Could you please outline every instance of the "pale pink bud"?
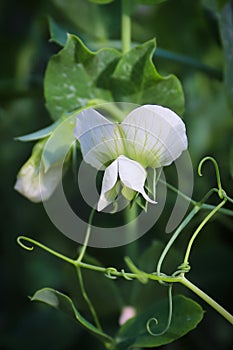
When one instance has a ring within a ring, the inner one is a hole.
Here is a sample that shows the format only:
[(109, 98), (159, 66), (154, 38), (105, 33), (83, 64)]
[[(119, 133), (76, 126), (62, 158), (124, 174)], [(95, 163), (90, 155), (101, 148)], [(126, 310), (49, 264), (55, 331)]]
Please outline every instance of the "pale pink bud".
[(119, 318), (119, 324), (122, 325), (128, 320), (136, 315), (136, 311), (134, 307), (130, 306), (125, 306), (122, 310), (121, 314)]

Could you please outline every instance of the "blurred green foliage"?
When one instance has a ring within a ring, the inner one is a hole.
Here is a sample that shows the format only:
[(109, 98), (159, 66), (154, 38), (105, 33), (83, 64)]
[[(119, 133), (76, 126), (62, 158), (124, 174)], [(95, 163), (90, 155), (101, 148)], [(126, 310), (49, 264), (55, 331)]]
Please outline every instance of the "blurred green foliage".
[[(38, 1), (20, 0), (2, 0), (0, 4), (0, 45), (1, 49), (0, 80), (1, 163), (2, 223), (0, 253), (0, 350), (11, 350), (53, 348), (64, 350), (91, 348), (102, 349), (101, 344), (63, 315), (42, 305), (31, 304), (27, 297), (37, 289), (49, 286), (74, 296), (77, 285), (76, 277), (68, 266), (39, 250), (29, 253), (22, 250), (16, 243), (16, 237), (21, 233), (29, 235), (71, 256), (76, 256), (78, 245), (59, 233), (49, 220), (42, 205), (31, 203), (13, 190), (17, 172), (29, 156), (33, 144), (14, 141), (14, 137), (34, 131), (52, 123), (45, 107), (43, 92), (43, 79), (49, 58), (61, 48), (49, 40), (48, 15), (69, 32), (78, 34), (90, 48), (94, 42), (100, 47), (108, 45), (109, 40), (115, 45), (120, 37), (119, 1), (100, 6), (85, 0), (42, 0)], [(232, 1), (196, 0), (170, 0), (155, 6), (138, 6), (133, 15), (133, 41), (141, 43), (156, 36), (158, 48), (166, 51), (157, 50), (154, 58), (159, 74), (166, 75), (172, 73), (178, 76), (183, 85), (186, 101), (184, 117), (189, 138), (189, 149), (195, 170), (200, 159), (206, 155), (213, 155), (219, 162), (224, 187), (232, 197), (233, 147), (232, 78), (232, 44)], [(192, 253), (190, 278), (227, 308), (232, 308), (232, 265), (233, 261), (232, 246), (232, 219), (218, 214), (202, 232)], [(207, 311), (204, 319), (197, 329), (178, 341), (162, 348), (171, 350), (182, 349), (231, 349), (233, 344), (232, 330), (224, 320), (208, 307), (202, 304)], [(129, 282), (117, 280), (113, 282), (121, 292), (118, 302), (113, 301), (109, 307), (110, 288), (103, 288), (101, 299), (106, 300), (106, 304), (96, 301), (98, 306), (103, 305), (101, 318), (108, 324), (108, 331), (115, 332), (119, 314), (119, 305), (150, 300), (164, 296), (163, 286), (139, 286), (137, 281), (132, 283), (132, 293), (128, 294)], [(158, 240), (165, 242), (169, 239), (163, 232), (174, 199), (171, 194), (166, 210), (151, 232), (140, 239), (136, 251), (140, 254), (154, 242), (160, 247)], [(90, 248), (88, 252), (107, 266), (123, 265), (126, 246), (107, 250)], [(194, 199), (200, 199), (215, 183), (212, 166), (205, 164), (203, 179), (195, 175)], [(201, 220), (202, 213), (188, 227), (176, 244), (170, 260), (178, 260), (188, 238)], [(86, 275), (87, 287), (91, 287), (93, 296), (99, 292), (99, 275)], [(134, 261), (139, 260), (148, 271), (156, 265), (156, 257), (150, 251), (145, 261), (133, 256)], [(73, 184), (72, 174), (68, 173), (64, 181), (68, 192)], [(221, 74), (224, 78), (217, 78), (213, 71)], [(80, 303), (81, 311), (85, 313), (84, 303)], [(183, 293), (191, 295), (180, 287)], [(206, 65), (214, 69), (206, 69)], [(74, 203), (79, 199), (73, 198)]]

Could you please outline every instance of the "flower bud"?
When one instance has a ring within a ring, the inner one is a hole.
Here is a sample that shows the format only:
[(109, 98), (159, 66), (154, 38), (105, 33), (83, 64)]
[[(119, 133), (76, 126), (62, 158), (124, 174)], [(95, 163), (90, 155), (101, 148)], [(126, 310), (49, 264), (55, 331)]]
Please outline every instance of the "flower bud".
[(119, 320), (119, 324), (122, 326), (123, 324), (131, 318), (135, 316), (136, 315), (136, 311), (134, 307), (130, 306), (125, 306), (122, 310)]
[(51, 166), (46, 172), (46, 181), (42, 181), (42, 176), (45, 172), (45, 169), (42, 161), (41, 160), (45, 144), (47, 142), (47, 138), (37, 142), (33, 148), (32, 153), (30, 157), (22, 167), (19, 172), (17, 176), (17, 180), (14, 189), (33, 202), (37, 203), (42, 201), (42, 197), (45, 200), (51, 196), (55, 189), (60, 179), (57, 175), (58, 164)]

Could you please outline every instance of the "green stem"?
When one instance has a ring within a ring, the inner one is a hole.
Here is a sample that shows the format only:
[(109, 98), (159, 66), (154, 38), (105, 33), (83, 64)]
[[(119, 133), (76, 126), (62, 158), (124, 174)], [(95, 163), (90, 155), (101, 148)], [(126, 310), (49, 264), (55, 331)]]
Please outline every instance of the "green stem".
[(87, 228), (86, 234), (83, 246), (82, 247), (81, 251), (76, 261), (77, 266), (82, 260), (85, 254), (87, 247), (91, 232), (91, 229), (93, 218), (96, 208), (94, 207), (91, 212), (91, 213), (89, 217)]
[(137, 228), (137, 219), (136, 221), (137, 215), (137, 204), (135, 203), (133, 203), (131, 207), (129, 205), (125, 210), (125, 220), (128, 225), (128, 229), (127, 236), (130, 237), (130, 241), (134, 241), (131, 243), (126, 245), (126, 255), (134, 259), (137, 257), (138, 251), (138, 240), (136, 240)]
[[(104, 273), (104, 274), (109, 277), (111, 276), (115, 277), (113, 279), (120, 277), (122, 277), (128, 280), (135, 279), (139, 279), (140, 281), (141, 276), (140, 272), (135, 273), (125, 272), (123, 269), (119, 271), (115, 268), (111, 267), (107, 268), (93, 265), (81, 262), (82, 263), (79, 263), (80, 268), (88, 269), (94, 271)], [(143, 272), (145, 278), (155, 281), (174, 282), (178, 282), (180, 281), (180, 277), (172, 276), (170, 276), (163, 274), (158, 275), (153, 273), (154, 274)]]
[(189, 256), (191, 252), (192, 246), (194, 242), (194, 241), (201, 230), (205, 225), (216, 213), (226, 202), (227, 200), (226, 198), (216, 206), (206, 217), (201, 223), (196, 230), (190, 240), (186, 251), (185, 256), (183, 263), (184, 265), (188, 264), (189, 258)]
[(97, 328), (101, 331), (103, 331), (103, 330), (100, 324), (97, 314), (93, 305), (87, 294), (84, 284), (84, 283), (81, 270), (79, 266), (76, 267), (78, 279), (79, 281), (82, 294), (88, 306), (93, 318)]
[(207, 303), (222, 316), (230, 323), (233, 325), (233, 316), (226, 310), (208, 295), (197, 287), (197, 286), (192, 283), (184, 277), (180, 280), (181, 285), (182, 284), (191, 290), (197, 295), (201, 298)]
[[(88, 269), (94, 271), (103, 273), (110, 277), (108, 272), (111, 271), (111, 275), (115, 277), (122, 277), (128, 280), (132, 279), (136, 279), (140, 280), (142, 277), (142, 274), (145, 279), (147, 279), (154, 281), (161, 281), (169, 283), (180, 283), (182, 284), (191, 290), (211, 306), (221, 315), (233, 325), (233, 316), (222, 307), (210, 297), (196, 286), (184, 277), (184, 275), (174, 276), (170, 276), (163, 274), (147, 273), (139, 270), (135, 273), (128, 273), (123, 270), (119, 271), (114, 268), (108, 268), (87, 264), (67, 257), (57, 252), (34, 240), (25, 236), (21, 236), (16, 239), (20, 246), (27, 250), (32, 251), (34, 247), (29, 247), (22, 243), (23, 240), (27, 241), (39, 247), (53, 255), (75, 266), (77, 271), (83, 268)], [(81, 281), (81, 287), (84, 291), (83, 295), (86, 295), (84, 284), (82, 288), (82, 277), (83, 276), (79, 275), (79, 281)], [(95, 320), (96, 324), (98, 324), (97, 320), (94, 316), (95, 312), (91, 311)], [(91, 304), (88, 295), (86, 300), (90, 306)]]
[(91, 212), (90, 216), (89, 217), (87, 228), (85, 239), (80, 253), (78, 257), (75, 261), (75, 264), (78, 278), (81, 290), (83, 297), (87, 304), (91, 313), (97, 328), (102, 332), (102, 328), (99, 321), (97, 314), (93, 305), (87, 294), (84, 284), (84, 283), (80, 266), (80, 264), (85, 254), (90, 236), (91, 232), (92, 223), (94, 215), (96, 209), (94, 207)]
[(131, 7), (130, 0), (122, 0), (122, 7), (121, 28), (121, 32), (122, 46), (122, 50), (123, 54), (130, 50), (131, 46), (131, 20), (130, 16), (131, 12)]

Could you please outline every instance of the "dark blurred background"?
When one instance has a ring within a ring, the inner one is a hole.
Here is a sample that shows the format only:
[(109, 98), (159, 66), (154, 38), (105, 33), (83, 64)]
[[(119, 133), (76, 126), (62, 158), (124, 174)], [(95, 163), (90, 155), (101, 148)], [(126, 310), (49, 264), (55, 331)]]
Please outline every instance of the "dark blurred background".
[[(1, 149), (0, 156), (2, 173), (1, 177), (2, 219), (0, 253), (0, 350), (34, 350), (54, 348), (60, 350), (87, 349), (102, 349), (102, 345), (78, 325), (63, 314), (46, 306), (30, 302), (28, 296), (43, 287), (52, 287), (75, 297), (80, 310), (85, 314), (85, 306), (78, 296), (76, 276), (72, 268), (37, 248), (34, 252), (27, 252), (17, 245), (16, 239), (19, 234), (28, 235), (74, 258), (79, 246), (57, 231), (47, 216), (42, 204), (32, 204), (13, 190), (18, 170), (31, 153), (32, 143), (21, 143), (14, 141), (14, 137), (34, 131), (52, 123), (44, 104), (43, 89), (43, 78), (49, 58), (59, 50), (59, 46), (49, 41), (48, 15), (70, 32), (78, 34), (90, 47), (107, 44), (109, 39), (116, 40), (120, 39), (119, 0), (109, 5), (97, 6), (85, 0), (0, 0), (0, 97)], [(139, 6), (133, 16), (133, 41), (142, 42), (156, 36), (158, 48), (154, 60), (160, 75), (176, 74), (183, 84), (186, 101), (184, 118), (189, 138), (189, 149), (195, 172), (194, 198), (198, 200), (216, 183), (212, 164), (206, 164), (203, 178), (198, 177), (196, 169), (201, 158), (206, 155), (213, 155), (220, 164), (223, 186), (232, 197), (233, 131), (232, 96), (223, 73), (232, 74), (227, 60), (229, 49), (222, 39), (220, 23), (225, 20), (215, 1), (185, 0), (170, 0), (158, 6)], [(218, 214), (203, 230), (195, 245), (191, 258), (192, 270), (189, 275), (191, 279), (233, 313), (232, 297), (233, 293), (232, 276), (233, 258), (232, 217)], [(139, 287), (137, 282), (132, 283), (131, 298), (127, 283), (120, 280), (113, 282), (93, 273), (86, 273), (85, 278), (95, 305), (101, 314), (101, 318), (111, 333), (116, 329), (120, 303), (148, 303), (164, 293), (160, 286)], [(203, 302), (183, 288), (177, 289), (181, 292), (192, 297), (207, 311), (202, 322), (197, 329), (178, 341), (162, 348), (171, 350), (180, 349), (231, 349), (233, 345), (233, 334), (231, 326)], [(169, 238), (164, 232), (166, 221), (169, 215), (166, 211), (151, 231), (129, 247), (121, 247), (107, 250), (89, 248), (88, 253), (101, 261), (103, 265), (123, 267), (123, 258), (127, 251), (137, 251), (138, 256), (153, 243), (162, 247)], [(176, 244), (170, 260), (180, 256), (190, 235), (206, 213), (203, 212), (191, 223)], [(115, 303), (113, 294), (121, 295), (121, 300)], [(233, 41), (233, 24), (228, 28)], [(69, 187), (71, 173), (64, 180)], [(172, 194), (168, 209), (174, 199)], [(220, 5), (227, 1), (218, 1)], [(217, 203), (217, 197), (211, 203)], [(119, 288), (114, 293), (113, 287)]]

